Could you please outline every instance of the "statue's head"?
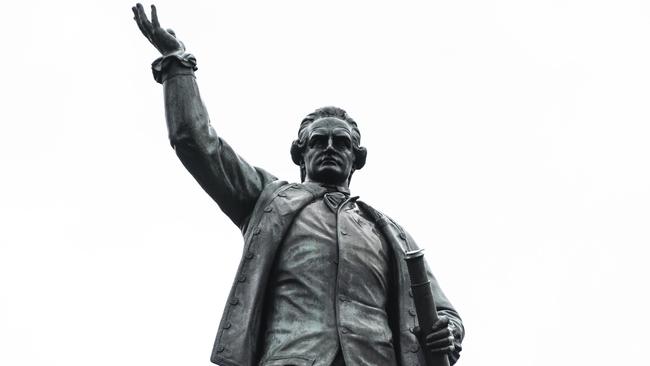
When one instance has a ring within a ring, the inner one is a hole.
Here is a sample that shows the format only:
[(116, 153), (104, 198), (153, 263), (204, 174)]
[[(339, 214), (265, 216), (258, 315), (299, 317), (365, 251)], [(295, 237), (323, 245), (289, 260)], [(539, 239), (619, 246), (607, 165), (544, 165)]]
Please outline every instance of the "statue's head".
[(323, 107), (306, 116), (302, 121), (298, 133), (298, 139), (293, 142), (291, 149), (292, 162), (300, 166), (302, 181), (310, 181), (334, 185), (348, 185), (354, 171), (362, 168), (365, 164), (367, 152), (365, 148), (360, 146), (360, 133), (356, 123), (344, 110), (336, 107)]

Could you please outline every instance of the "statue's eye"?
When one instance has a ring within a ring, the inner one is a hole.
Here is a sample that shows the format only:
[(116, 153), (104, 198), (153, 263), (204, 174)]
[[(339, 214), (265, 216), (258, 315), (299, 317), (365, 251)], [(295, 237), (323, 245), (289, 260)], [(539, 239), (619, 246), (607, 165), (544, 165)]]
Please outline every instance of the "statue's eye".
[(333, 139), (333, 144), (338, 148), (351, 148), (352, 146), (351, 140), (346, 136), (334, 136)]
[(313, 148), (314, 147), (325, 147), (327, 144), (327, 137), (322, 135), (315, 135), (310, 138), (308, 145)]

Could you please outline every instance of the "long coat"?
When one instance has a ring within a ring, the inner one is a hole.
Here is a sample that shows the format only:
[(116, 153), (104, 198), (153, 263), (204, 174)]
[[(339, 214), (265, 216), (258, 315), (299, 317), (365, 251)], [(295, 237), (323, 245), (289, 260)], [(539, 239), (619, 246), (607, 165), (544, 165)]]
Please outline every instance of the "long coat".
[[(283, 181), (274, 181), (266, 186), (256, 204), (252, 214), (242, 227), (245, 243), (243, 255), (223, 314), (213, 350), (211, 361), (217, 364), (227, 366), (256, 366), (257, 358), (263, 343), (260, 333), (263, 320), (266, 289), (276, 254), (284, 236), (297, 213), (304, 207), (323, 194), (325, 190), (320, 191), (312, 186), (300, 184), (289, 184)], [(424, 365), (423, 354), (413, 330), (417, 323), (414, 303), (410, 289), (410, 282), (405, 262), (402, 258), (404, 252), (418, 248), (411, 236), (390, 219), (363, 202), (359, 202), (359, 206), (373, 218), (392, 249), (393, 268), (397, 269), (392, 273), (396, 293), (389, 296), (392, 300), (390, 305), (389, 316), (397, 359), (401, 366)], [(460, 318), (441, 290), (436, 280), (429, 270), (432, 289), (439, 313), (449, 317), (455, 330), (459, 344), (464, 332)], [(459, 357), (457, 352), (451, 356), (453, 362)], [(311, 365), (310, 361), (305, 361), (304, 365)]]

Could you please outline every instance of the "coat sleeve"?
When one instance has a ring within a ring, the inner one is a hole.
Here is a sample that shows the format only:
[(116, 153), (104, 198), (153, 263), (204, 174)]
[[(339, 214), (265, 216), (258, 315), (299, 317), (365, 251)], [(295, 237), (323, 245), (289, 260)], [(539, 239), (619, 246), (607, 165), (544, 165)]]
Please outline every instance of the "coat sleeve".
[(450, 364), (455, 364), (459, 358), (462, 347), (462, 342), (465, 332), (462, 320), (458, 313), (448, 300), (440, 287), (438, 282), (427, 265), (427, 269), (436, 306), (438, 315), (447, 317), (449, 320), (451, 329), (454, 336), (454, 350), (450, 355)]
[(171, 63), (165, 72), (164, 87), (165, 113), (171, 144), (180, 160), (201, 186), (237, 226), (241, 227), (250, 215), (259, 196), (266, 185), (277, 178), (262, 169), (250, 165), (231, 148), (216, 132), (210, 122), (206, 108), (201, 99), (196, 81), (192, 70), (178, 63)]

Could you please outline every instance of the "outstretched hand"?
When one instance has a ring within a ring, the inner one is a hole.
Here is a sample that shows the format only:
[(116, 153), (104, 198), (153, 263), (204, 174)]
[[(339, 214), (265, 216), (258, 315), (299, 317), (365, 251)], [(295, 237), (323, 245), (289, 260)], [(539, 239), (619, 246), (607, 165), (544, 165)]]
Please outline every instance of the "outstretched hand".
[(183, 51), (185, 48), (182, 42), (176, 39), (175, 34), (170, 28), (166, 30), (161, 27), (159, 22), (155, 5), (151, 5), (151, 22), (147, 17), (142, 4), (138, 3), (132, 9), (134, 13), (134, 18), (140, 30), (151, 43), (160, 51), (163, 56), (178, 51)]

